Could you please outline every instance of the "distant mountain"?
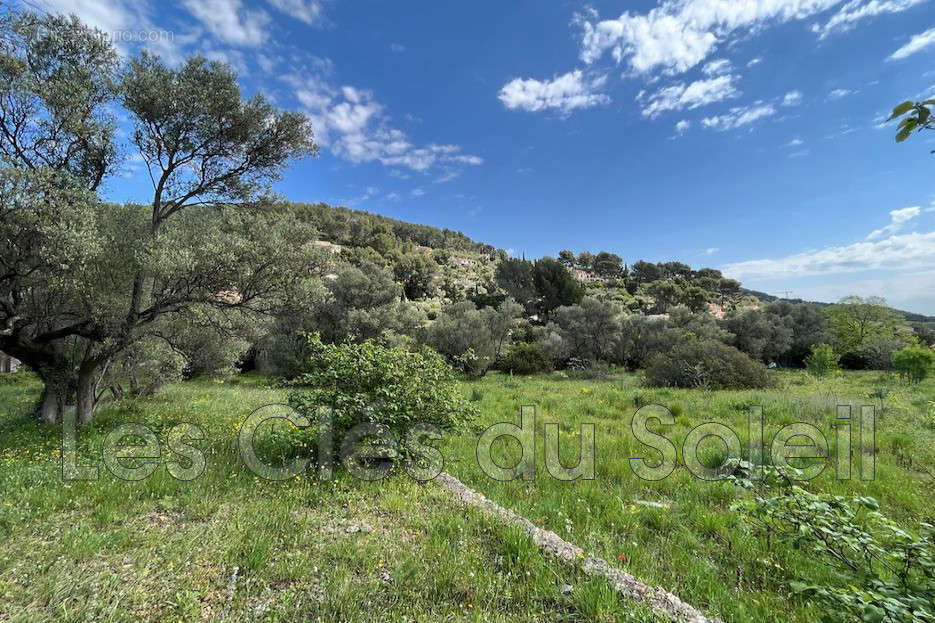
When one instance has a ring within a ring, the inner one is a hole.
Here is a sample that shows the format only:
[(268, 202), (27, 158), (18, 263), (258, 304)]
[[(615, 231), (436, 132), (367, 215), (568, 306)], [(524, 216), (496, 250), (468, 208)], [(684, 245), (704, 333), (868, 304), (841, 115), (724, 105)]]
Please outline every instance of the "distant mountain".
[[(766, 293), (745, 288), (741, 288), (744, 295), (756, 296), (759, 300), (766, 302), (772, 302), (780, 300), (784, 300), (795, 303), (806, 303), (824, 307), (831, 305), (832, 303), (812, 301), (808, 301), (798, 298), (785, 298), (779, 297)], [(922, 314), (896, 309), (894, 307), (894, 311), (903, 316), (908, 322), (935, 323), (935, 316), (927, 316)]]

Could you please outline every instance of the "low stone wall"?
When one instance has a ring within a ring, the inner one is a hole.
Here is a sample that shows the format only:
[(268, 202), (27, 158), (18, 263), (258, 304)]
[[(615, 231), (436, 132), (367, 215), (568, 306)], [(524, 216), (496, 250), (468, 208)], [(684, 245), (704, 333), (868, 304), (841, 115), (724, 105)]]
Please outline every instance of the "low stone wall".
[(601, 558), (587, 556), (581, 548), (564, 540), (553, 532), (541, 529), (528, 520), (486, 498), (447, 473), (442, 473), (435, 481), (455, 496), (463, 503), (477, 507), (505, 521), (519, 526), (528, 533), (542, 551), (570, 565), (578, 565), (587, 575), (603, 577), (621, 597), (649, 605), (652, 609), (670, 619), (682, 623), (722, 623), (721, 619), (709, 617), (666, 590), (644, 584), (630, 574), (613, 567)]

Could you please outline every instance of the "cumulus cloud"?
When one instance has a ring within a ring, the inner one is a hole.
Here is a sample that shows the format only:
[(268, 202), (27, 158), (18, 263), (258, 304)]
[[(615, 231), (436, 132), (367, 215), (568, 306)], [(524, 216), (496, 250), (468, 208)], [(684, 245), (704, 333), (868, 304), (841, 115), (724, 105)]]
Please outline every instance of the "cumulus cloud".
[(852, 0), (843, 6), (823, 25), (814, 25), (813, 30), (823, 39), (835, 32), (847, 31), (854, 28), (859, 21), (889, 13), (898, 13), (909, 9), (926, 1), (927, 0)]
[(533, 112), (551, 109), (567, 114), (576, 109), (587, 108), (608, 103), (611, 98), (597, 91), (606, 83), (606, 76), (587, 78), (581, 70), (574, 70), (549, 80), (523, 79), (517, 78), (505, 84), (499, 92), (498, 99), (510, 110), (520, 109)]
[(686, 85), (682, 83), (663, 88), (649, 96), (647, 104), (642, 109), (643, 116), (654, 118), (664, 111), (692, 109), (708, 104), (739, 96), (741, 94), (734, 85), (735, 77), (728, 75), (709, 79), (699, 80)]
[(887, 60), (899, 60), (904, 59), (935, 44), (935, 27), (922, 33), (912, 36), (909, 42), (895, 51)]
[(675, 124), (675, 129), (678, 135), (684, 134), (691, 126), (691, 122), (687, 120), (681, 120)]
[(782, 105), (787, 107), (796, 106), (800, 104), (802, 100), (802, 93), (798, 91), (793, 91), (786, 93), (782, 101)]
[(642, 74), (659, 69), (671, 74), (683, 72), (697, 65), (734, 34), (759, 28), (768, 24), (812, 17), (838, 4), (842, 0), (664, 0), (660, 5), (644, 13), (625, 12), (617, 18), (601, 20), (595, 10), (577, 16), (575, 21), (582, 32), (580, 58), (587, 63), (593, 63), (609, 52), (617, 63), (626, 62), (633, 71)]
[(792, 139), (783, 146), (787, 147), (798, 147), (804, 144), (804, 141), (800, 138), (797, 137)]
[(412, 144), (404, 131), (392, 126), (383, 105), (378, 102), (371, 91), (347, 85), (339, 87), (331, 85), (322, 74), (327, 72), (330, 64), (320, 60), (314, 69), (286, 76), (286, 80), (293, 88), (297, 99), (311, 120), (318, 142), (337, 156), (354, 163), (377, 161), (387, 166), (400, 167), (422, 172), (438, 169), (444, 174), (466, 166), (475, 166), (483, 163), (482, 157), (463, 153), (459, 145), (433, 143), (420, 146)]
[(321, 23), (323, 16), (323, 8), (320, 0), (268, 0), (271, 5), (280, 11), (300, 21), (310, 25)]
[(914, 206), (890, 211), (891, 220), (889, 224), (882, 228), (873, 231), (867, 236), (866, 240), (873, 240), (884, 236), (893, 234), (901, 230), (907, 223), (921, 214), (921, 207)]
[(724, 114), (705, 118), (701, 121), (703, 126), (720, 131), (725, 131), (739, 128), (775, 114), (776, 110), (773, 105), (757, 102), (750, 106), (732, 108), (729, 112)]
[(935, 232), (896, 235), (877, 241), (866, 241), (790, 255), (782, 258), (754, 260), (730, 264), (724, 267), (724, 273), (738, 279), (796, 277), (848, 273), (878, 269), (900, 270), (930, 268), (935, 266)]
[(183, 6), (212, 34), (221, 41), (231, 45), (247, 47), (257, 47), (264, 43), (268, 37), (269, 16), (263, 11), (245, 9), (241, 0), (182, 0)]

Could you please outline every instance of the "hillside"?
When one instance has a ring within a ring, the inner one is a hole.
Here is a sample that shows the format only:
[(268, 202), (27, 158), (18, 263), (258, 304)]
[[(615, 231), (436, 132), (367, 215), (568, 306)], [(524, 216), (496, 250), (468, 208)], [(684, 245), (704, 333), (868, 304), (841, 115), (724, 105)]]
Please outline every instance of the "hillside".
[[(804, 303), (824, 307), (832, 305), (833, 303), (805, 300), (798, 298), (784, 298), (769, 294), (764, 292), (743, 288), (742, 292), (746, 295), (755, 297), (759, 300), (765, 302), (773, 302), (781, 300), (788, 301), (794, 303)], [(935, 323), (935, 316), (929, 316), (922, 314), (893, 308), (894, 311), (904, 317), (908, 322), (925, 323)]]

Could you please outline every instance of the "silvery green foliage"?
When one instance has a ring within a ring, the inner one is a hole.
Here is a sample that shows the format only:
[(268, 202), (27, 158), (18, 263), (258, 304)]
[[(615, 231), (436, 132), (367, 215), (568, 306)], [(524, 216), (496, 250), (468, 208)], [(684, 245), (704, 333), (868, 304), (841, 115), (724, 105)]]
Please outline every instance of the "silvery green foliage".
[[(303, 292), (310, 252), (304, 245), (313, 232), (268, 198), (266, 190), (290, 159), (316, 153), (308, 120), (299, 114), (277, 110), (260, 95), (245, 101), (230, 67), (193, 57), (174, 70), (146, 53), (118, 71), (116, 54), (106, 37), (69, 18), (10, 12), (0, 20), (0, 258), (0, 348), (34, 367), (47, 385), (40, 416), (53, 422), (76, 393), (80, 419), (89, 420), (97, 402), (90, 394), (111, 361), (142, 340), (171, 332), (170, 320), (203, 321), (204, 330), (227, 335), (235, 320), (256, 322), (275, 309), (293, 304)], [(139, 151), (153, 181), (152, 201), (145, 205), (114, 206), (102, 203), (95, 191), (118, 164), (117, 152)], [(116, 145), (112, 111), (120, 104), (135, 127), (130, 145)]]
[(108, 108), (114, 98), (114, 74), (117, 67), (117, 54), (107, 38), (80, 23), (74, 16), (39, 16), (29, 13), (8, 13), (0, 19), (0, 122), (0, 159), (5, 167), (52, 170), (72, 178), (77, 185), (94, 190), (116, 165), (115, 127)]

